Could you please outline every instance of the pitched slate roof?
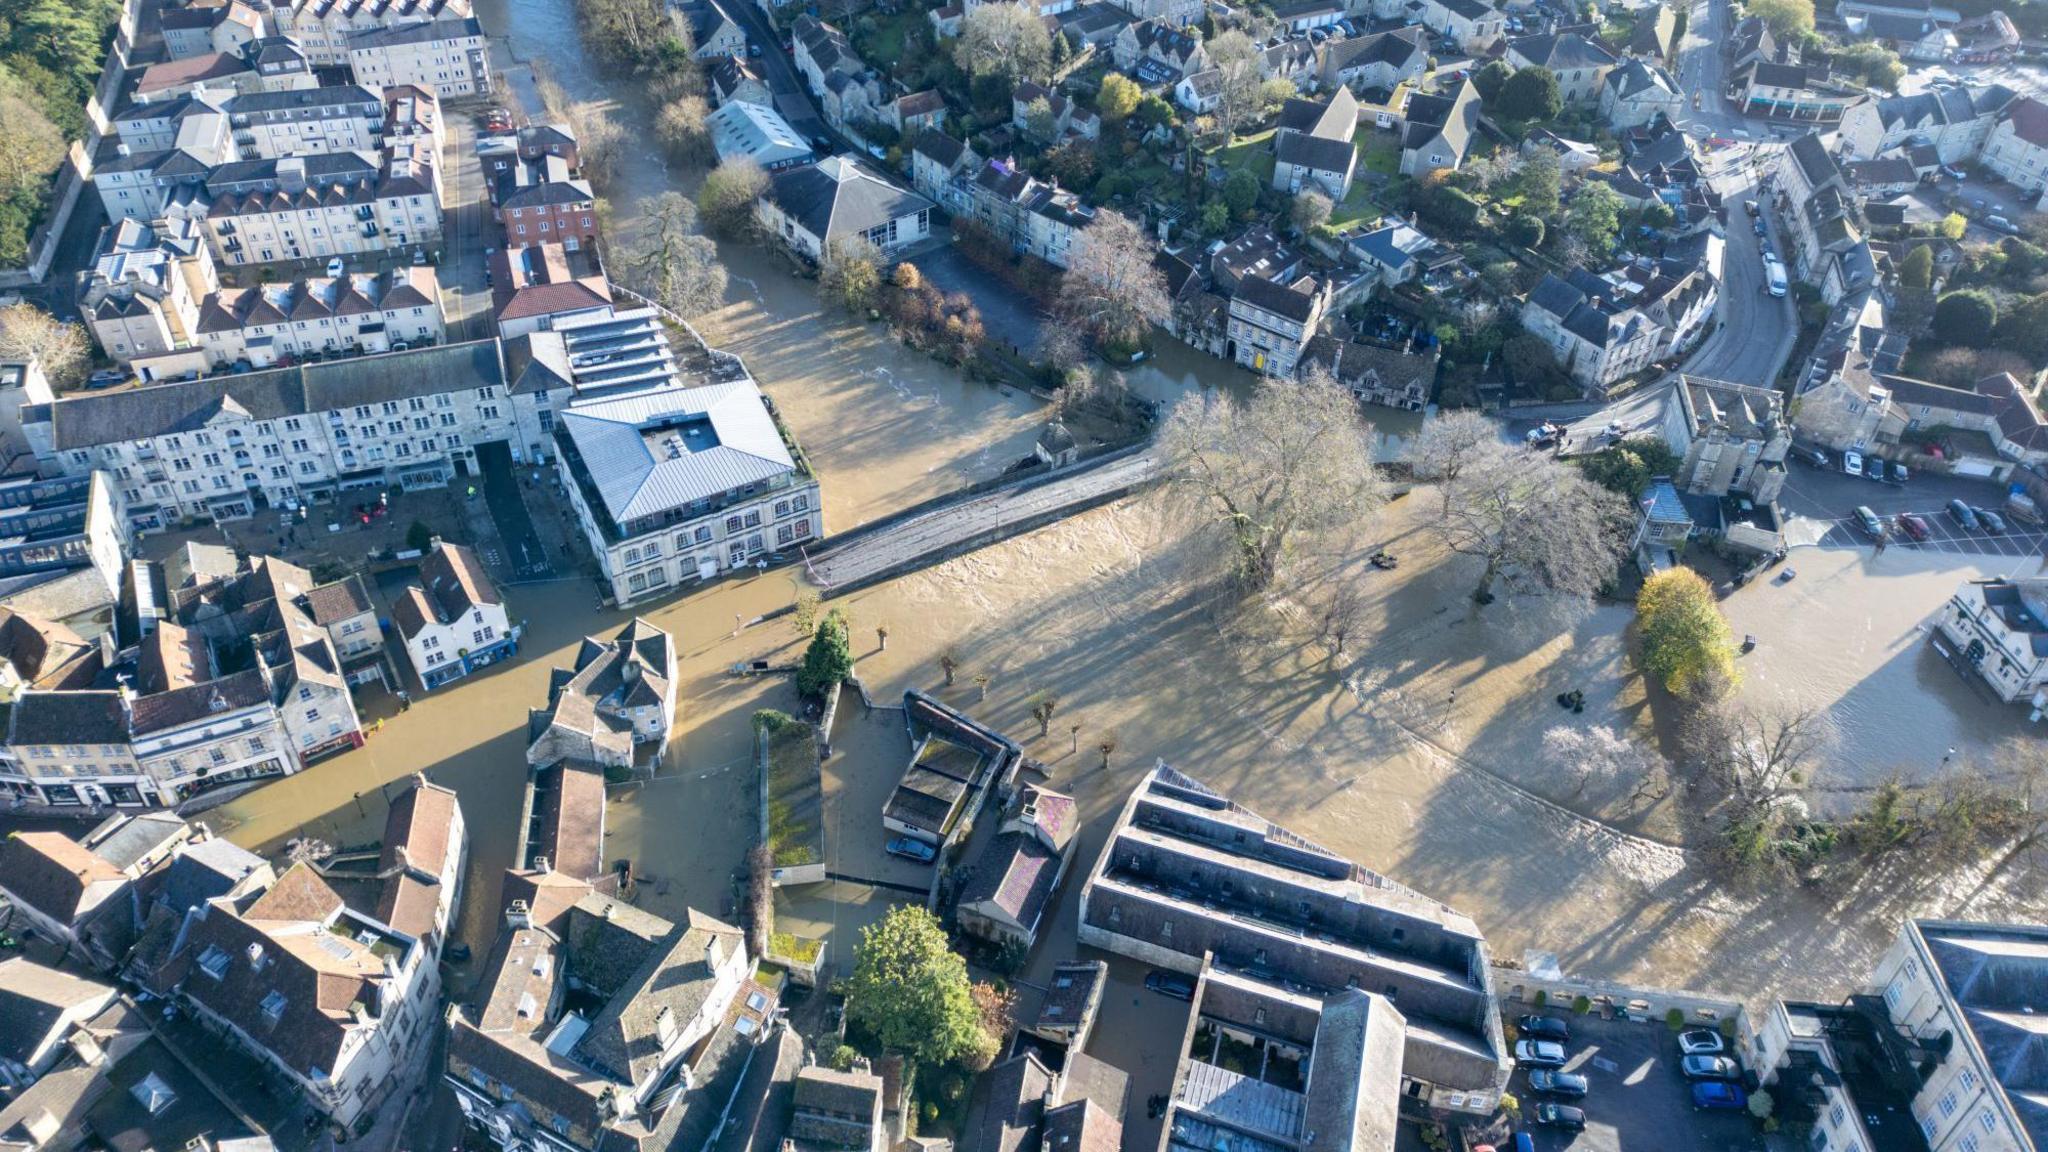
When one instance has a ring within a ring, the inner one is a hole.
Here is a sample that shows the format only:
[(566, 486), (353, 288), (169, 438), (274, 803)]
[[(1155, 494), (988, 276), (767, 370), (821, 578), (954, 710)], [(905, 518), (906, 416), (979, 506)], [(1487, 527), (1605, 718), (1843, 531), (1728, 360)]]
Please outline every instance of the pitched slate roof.
[(914, 152), (925, 157), (943, 168), (950, 170), (956, 166), (967, 151), (967, 145), (936, 128), (928, 128), (920, 133), (914, 146)]
[(1356, 158), (1355, 146), (1351, 140), (1335, 140), (1298, 133), (1289, 133), (1279, 138), (1275, 148), (1277, 161), (1324, 172), (1345, 173), (1353, 168)]
[(17, 746), (77, 744), (123, 744), (128, 738), (127, 718), (119, 691), (78, 690), (74, 691), (24, 691), (17, 695), (9, 715), (9, 742)]
[(2027, 143), (2040, 147), (2048, 148), (2048, 105), (2029, 97), (2014, 102), (2006, 109), (2003, 119), (2009, 123), (2014, 134)]
[(1313, 314), (1316, 300), (1313, 294), (1296, 290), (1292, 287), (1259, 277), (1250, 277), (1240, 283), (1236, 295), (1251, 305), (1298, 323), (1306, 323)]
[(1509, 51), (1530, 61), (1533, 65), (1547, 67), (1554, 71), (1608, 67), (1616, 63), (1613, 54), (1579, 33), (1568, 32), (1514, 38), (1508, 41)]
[(686, 1027), (705, 1010), (718, 986), (718, 971), (711, 962), (714, 946), (720, 960), (745, 947), (743, 931), (691, 909), (685, 922), (663, 947), (656, 947), (622, 988), (613, 994), (574, 1047), (577, 1057), (628, 1083), (642, 1083), (663, 1052), (656, 1021), (667, 1012), (678, 1028)]
[(854, 235), (933, 207), (932, 202), (914, 192), (900, 188), (869, 167), (848, 157), (834, 156), (813, 165), (779, 172), (771, 177), (770, 195), (782, 210), (822, 243), (828, 244), (843, 236)]
[(115, 994), (111, 987), (39, 964), (19, 955), (0, 960), (0, 1059), (24, 1066), (35, 1056), (66, 1013)]
[(987, 903), (1026, 930), (1033, 930), (1050, 896), (1062, 859), (1033, 836), (1018, 832), (1005, 832), (992, 839), (957, 898), (961, 908)]
[(214, 376), (135, 389), (71, 394), (56, 401), (49, 409), (55, 447), (62, 451), (198, 430), (224, 412), (262, 421), (474, 388), (503, 386), (504, 378), (496, 340), (490, 339), (331, 361), (236, 375)]
[(1786, 151), (1797, 165), (1810, 188), (1818, 188), (1839, 176), (1839, 170), (1817, 133), (1809, 133), (1793, 141)]

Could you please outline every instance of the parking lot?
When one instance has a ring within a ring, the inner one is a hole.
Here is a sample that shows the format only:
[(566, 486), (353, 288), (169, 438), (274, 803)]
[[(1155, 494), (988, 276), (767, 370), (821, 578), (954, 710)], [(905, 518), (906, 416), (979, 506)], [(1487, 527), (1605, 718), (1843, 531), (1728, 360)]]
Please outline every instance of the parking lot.
[(1691, 1105), (1690, 1084), (1680, 1075), (1677, 1035), (1662, 1023), (1623, 1022), (1552, 1012), (1568, 1020), (1571, 1029), (1566, 1070), (1588, 1077), (1588, 1096), (1574, 1103), (1587, 1113), (1587, 1128), (1579, 1134), (1533, 1124), (1535, 1108), (1546, 1099), (1530, 1090), (1526, 1071), (1517, 1070), (1508, 1088), (1521, 1102), (1525, 1130), (1531, 1132), (1538, 1152), (1620, 1152), (1624, 1149), (1712, 1149), (1718, 1152), (1764, 1148), (1753, 1119), (1745, 1112), (1696, 1111)]
[[(1868, 507), (1885, 522), (1888, 532), (1887, 547), (2018, 559), (2048, 555), (2048, 529), (2023, 524), (2004, 514), (2006, 487), (1993, 480), (1920, 473), (1902, 484), (1876, 481), (1841, 473), (1838, 465), (1823, 469), (1794, 459), (1780, 503), (1793, 520), (1808, 521), (1812, 530), (1792, 535), (1830, 547), (1869, 547), (1874, 542), (1853, 513), (1856, 506)], [(2004, 532), (1963, 528), (1946, 511), (1949, 501), (1958, 499), (1974, 508), (1990, 508), (2005, 518)], [(1916, 542), (1896, 525), (1899, 514), (1918, 515), (1928, 528), (1928, 540)]]

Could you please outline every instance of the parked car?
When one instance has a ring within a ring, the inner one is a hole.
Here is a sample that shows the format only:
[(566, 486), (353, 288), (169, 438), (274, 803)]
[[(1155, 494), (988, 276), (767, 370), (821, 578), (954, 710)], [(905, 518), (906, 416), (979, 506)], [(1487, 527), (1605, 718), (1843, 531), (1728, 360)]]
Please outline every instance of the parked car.
[(1563, 1019), (1548, 1016), (1531, 1014), (1522, 1016), (1516, 1022), (1521, 1038), (1557, 1041), (1561, 1043), (1569, 1040), (1569, 1027)]
[(2005, 520), (1996, 512), (1990, 509), (1982, 507), (1974, 507), (1973, 510), (1984, 531), (2001, 536), (2007, 532), (2007, 526)]
[(1950, 517), (1961, 527), (1966, 530), (1975, 530), (1980, 526), (1974, 510), (1960, 499), (1953, 499), (1947, 503), (1946, 509)]
[(1842, 457), (1844, 473), (1851, 475), (1861, 475), (1863, 470), (1863, 459), (1860, 453), (1850, 450), (1844, 452)]
[(1942, 174), (1958, 182), (1966, 181), (1966, 174), (1961, 168), (1954, 165), (1943, 165), (1940, 170)]
[(926, 864), (932, 863), (936, 856), (936, 850), (930, 843), (908, 836), (893, 838), (886, 843), (885, 850), (888, 854)]
[(1892, 482), (1899, 484), (1905, 484), (1911, 476), (1907, 465), (1895, 461), (1890, 463), (1889, 468)]
[(1730, 1057), (1707, 1055), (1689, 1055), (1682, 1058), (1681, 1071), (1686, 1078), (1694, 1080), (1740, 1080), (1740, 1066)]
[(1588, 1094), (1589, 1082), (1584, 1075), (1548, 1069), (1536, 1069), (1529, 1074), (1529, 1084), (1534, 1092), (1566, 1098), (1583, 1098)]
[(1804, 451), (1804, 458), (1818, 468), (1828, 468), (1831, 464), (1830, 458), (1824, 450), (1816, 448)]
[(1192, 1001), (1195, 989), (1195, 980), (1185, 974), (1169, 970), (1155, 969), (1147, 974), (1144, 983), (1148, 990), (1183, 1001)]
[(1514, 1143), (1514, 1152), (1535, 1152), (1535, 1148), (1533, 1138), (1527, 1131), (1516, 1133)]
[(1576, 1106), (1551, 1103), (1545, 1103), (1538, 1106), (1535, 1111), (1535, 1121), (1538, 1125), (1561, 1128), (1573, 1131), (1583, 1131), (1585, 1127), (1585, 1112)]
[(1747, 1105), (1747, 1095), (1743, 1088), (1735, 1084), (1722, 1081), (1698, 1081), (1691, 1086), (1692, 1105), (1697, 1109), (1720, 1110), (1743, 1110)]
[(1983, 223), (1988, 227), (2008, 235), (2018, 235), (2020, 231), (2019, 227), (2006, 217), (1999, 214), (1990, 214), (1985, 217)]
[(1755, 233), (1758, 237), (1768, 237), (1768, 227), (1766, 222), (1760, 215), (1755, 221), (1753, 226)]
[(1924, 518), (1916, 514), (1906, 513), (1898, 516), (1897, 521), (1902, 532), (1914, 541), (1925, 541), (1931, 536), (1931, 529)]
[(93, 372), (89, 377), (86, 387), (90, 390), (103, 389), (126, 382), (133, 374), (125, 369), (104, 369)]
[(1760, 217), (1760, 206), (1758, 201), (1752, 198), (1745, 201), (1744, 207), (1748, 215), (1752, 217)]
[[(1725, 1049), (1725, 1039), (1717, 1032), (1709, 1029), (1697, 1028), (1681, 1032), (1678, 1041), (1683, 1055), (1721, 1055)], [(1869, 516), (1874, 521), (1875, 517), (1870, 515), (1868, 509), (1858, 508), (1859, 515)]]
[(326, 273), (329, 278), (341, 277), (345, 270), (345, 261), (339, 256), (330, 259), (326, 266)]
[(1558, 1068), (1563, 1066), (1567, 1058), (1563, 1045), (1555, 1041), (1541, 1040), (1521, 1040), (1516, 1044), (1515, 1055), (1518, 1063), (1535, 1068)]
[[(1874, 538), (1883, 535), (1883, 524), (1872, 510), (1865, 506), (1858, 506), (1853, 513), (1863, 531)], [(1721, 1049), (1717, 1046), (1710, 1049), (1700, 1050), (1711, 1053), (1718, 1053)]]

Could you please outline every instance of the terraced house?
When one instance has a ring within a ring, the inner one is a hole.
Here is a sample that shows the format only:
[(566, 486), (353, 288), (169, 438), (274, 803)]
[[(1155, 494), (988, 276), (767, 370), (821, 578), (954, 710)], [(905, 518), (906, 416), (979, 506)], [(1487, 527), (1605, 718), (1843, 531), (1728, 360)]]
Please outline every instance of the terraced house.
[(111, 474), (131, 524), (153, 528), (185, 518), (235, 519), (247, 517), (260, 505), (279, 507), (336, 499), (344, 491), (447, 485), (457, 474), (478, 475), (474, 446), (496, 440), (510, 441), (515, 458), (523, 458), (498, 341), (487, 340), (166, 384), (145, 389), (73, 395), (36, 411), (23, 430), (46, 470), (79, 476), (101, 467)]

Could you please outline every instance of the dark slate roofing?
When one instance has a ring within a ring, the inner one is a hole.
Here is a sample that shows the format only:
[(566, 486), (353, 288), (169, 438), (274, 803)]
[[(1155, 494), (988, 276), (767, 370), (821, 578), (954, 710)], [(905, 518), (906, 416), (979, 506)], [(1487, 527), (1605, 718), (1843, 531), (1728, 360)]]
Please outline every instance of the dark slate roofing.
[(1337, 140), (1311, 136), (1292, 131), (1280, 137), (1276, 147), (1276, 157), (1279, 162), (1297, 165), (1319, 171), (1342, 173), (1350, 171), (1355, 162), (1355, 146), (1350, 139)]
[(1807, 85), (1807, 72), (1803, 66), (1760, 61), (1753, 70), (1751, 81), (1752, 86), (1761, 86), (1803, 90)]
[(772, 175), (770, 194), (784, 211), (814, 236), (827, 243), (841, 236), (860, 232), (933, 207), (931, 200), (897, 186), (872, 169), (846, 157), (832, 157), (816, 165), (786, 170)]
[(374, 49), (402, 45), (423, 44), (472, 37), (482, 37), (484, 33), (479, 19), (473, 18), (454, 18), (412, 23), (393, 27), (375, 28), (356, 33), (349, 40), (350, 50)]
[(10, 716), (10, 742), (19, 745), (81, 744), (122, 744), (127, 742), (127, 723), (119, 692), (114, 691), (66, 691), (62, 692), (23, 692), (14, 702)]
[(922, 155), (950, 171), (958, 163), (967, 150), (966, 144), (937, 129), (927, 128), (919, 136), (914, 146), (915, 153)]
[(1340, 70), (1383, 63), (1399, 68), (1426, 54), (1425, 33), (1418, 28), (1403, 28), (1381, 33), (1337, 41), (1327, 46), (1326, 65)]
[(1546, 274), (1529, 295), (1528, 302), (1561, 319), (1569, 315), (1585, 298), (1585, 294), (1567, 282), (1552, 274)]
[(1498, 18), (1500, 14), (1495, 8), (1481, 0), (1438, 0), (1439, 5), (1455, 15), (1468, 20), (1482, 20), (1490, 18)]
[(1313, 314), (1315, 303), (1314, 296), (1264, 278), (1250, 277), (1241, 282), (1237, 290), (1237, 295), (1251, 305), (1299, 323), (1306, 323)]
[(1829, 155), (1818, 134), (1810, 133), (1793, 141), (1788, 150), (1792, 159), (1799, 167), (1809, 187), (1816, 188), (1838, 177), (1839, 173), (1834, 161)]
[(496, 340), (483, 340), (236, 375), (210, 377), (131, 390), (78, 394), (60, 399), (49, 407), (55, 447), (61, 451), (199, 429), (224, 411), (257, 422), (470, 388), (503, 386), (504, 380)]
[(1509, 41), (1509, 50), (1537, 65), (1548, 67), (1555, 71), (1574, 69), (1607, 67), (1615, 63), (1614, 55), (1577, 32), (1566, 33), (1519, 37)]

